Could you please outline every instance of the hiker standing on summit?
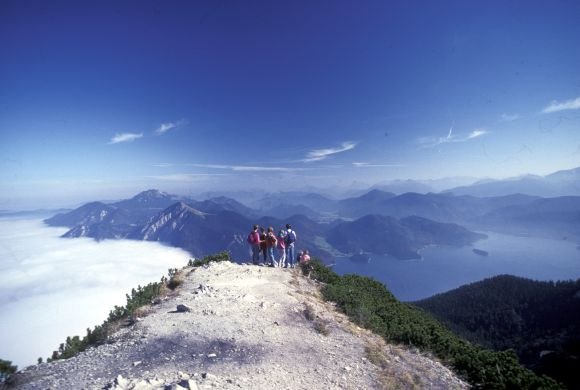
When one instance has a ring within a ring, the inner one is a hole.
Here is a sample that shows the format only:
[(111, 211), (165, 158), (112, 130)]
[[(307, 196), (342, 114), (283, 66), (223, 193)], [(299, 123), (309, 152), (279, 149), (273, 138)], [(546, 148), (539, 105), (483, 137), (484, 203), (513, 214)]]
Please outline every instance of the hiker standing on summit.
[(290, 224), (286, 224), (285, 248), (286, 252), (286, 267), (294, 268), (295, 254), (294, 250), (295, 244), (297, 237), (296, 232), (292, 229)]
[(279, 267), (284, 267), (285, 265), (286, 259), (285, 238), (286, 235), (285, 230), (281, 229), (278, 234), (277, 240), (277, 244), (279, 255), (279, 259), (278, 263)]
[(259, 263), (260, 245), (260, 236), (258, 232), (258, 225), (254, 225), (253, 230), (249, 233), (248, 238), (247, 240), (251, 247), (252, 255), (252, 262), (255, 266)]
[(267, 242), (267, 235), (265, 230), (263, 226), (258, 229), (260, 230), (259, 234), (260, 244), (260, 249), (263, 255), (263, 264), (267, 264), (268, 263)]
[(267, 233), (266, 243), (267, 247), (268, 259), (268, 265), (273, 267), (277, 267), (277, 262), (274, 253), (274, 249), (276, 248), (277, 244), (277, 239), (275, 235), (273, 227), (269, 227)]

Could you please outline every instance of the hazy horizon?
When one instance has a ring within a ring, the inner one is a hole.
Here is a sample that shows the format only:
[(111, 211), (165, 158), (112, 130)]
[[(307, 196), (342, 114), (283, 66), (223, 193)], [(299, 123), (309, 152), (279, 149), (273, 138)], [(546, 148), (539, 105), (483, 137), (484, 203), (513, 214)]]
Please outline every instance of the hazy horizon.
[[(484, 180), (496, 180), (515, 179), (527, 175), (544, 176), (540, 174), (527, 172), (516, 176), (501, 179), (496, 177), (441, 177), (429, 179), (397, 179), (383, 180), (373, 183), (353, 182), (349, 184), (337, 185), (331, 188), (311, 185), (275, 188), (271, 191), (255, 187), (250, 188), (244, 187), (237, 188), (230, 186), (195, 188), (169, 185), (160, 183), (156, 186), (144, 182), (141, 187), (136, 187), (132, 190), (127, 188), (116, 191), (89, 190), (77, 198), (73, 199), (67, 198), (63, 199), (58, 193), (51, 197), (44, 196), (37, 199), (22, 198), (18, 199), (0, 199), (0, 211), (10, 212), (75, 208), (87, 203), (95, 201), (116, 201), (130, 198), (141, 192), (152, 189), (175, 195), (196, 197), (208, 193), (226, 194), (240, 192), (247, 192), (257, 194), (270, 194), (295, 191), (320, 193), (336, 199), (349, 197), (354, 193), (363, 192), (377, 186), (409, 181), (431, 184), (433, 192), (438, 192), (465, 185), (469, 185)], [(579, 168), (575, 166), (564, 170)], [(432, 185), (437, 182), (441, 184)], [(556, 172), (547, 172), (551, 174)], [(56, 192), (60, 190), (55, 188)]]

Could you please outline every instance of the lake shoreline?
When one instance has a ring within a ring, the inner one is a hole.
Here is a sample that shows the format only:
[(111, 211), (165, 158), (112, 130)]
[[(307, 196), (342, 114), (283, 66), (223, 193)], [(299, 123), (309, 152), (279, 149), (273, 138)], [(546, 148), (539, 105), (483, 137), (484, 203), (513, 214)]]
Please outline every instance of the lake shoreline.
[(421, 250), (422, 259), (400, 260), (388, 255), (372, 255), (373, 261), (368, 264), (354, 263), (346, 257), (335, 258), (333, 269), (339, 274), (356, 273), (372, 277), (386, 284), (396, 297), (403, 301), (413, 301), (426, 298), (436, 294), (451, 290), (463, 285), (501, 274), (511, 274), (516, 276), (539, 280), (567, 280), (571, 278), (580, 278), (580, 266), (578, 268), (576, 244), (569, 241), (545, 238), (515, 236), (487, 231), (483, 231), (489, 238), (477, 242), (478, 249), (487, 252), (489, 256), (483, 256), (473, 252), (473, 246), (456, 247), (437, 245), (429, 245)]

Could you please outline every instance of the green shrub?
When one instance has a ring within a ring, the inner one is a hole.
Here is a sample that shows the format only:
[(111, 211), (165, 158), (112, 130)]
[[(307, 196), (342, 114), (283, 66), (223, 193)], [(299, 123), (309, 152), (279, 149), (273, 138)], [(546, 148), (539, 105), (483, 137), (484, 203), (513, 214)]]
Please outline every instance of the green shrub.
[(312, 278), (321, 282), (330, 284), (336, 282), (340, 277), (335, 273), (320, 260), (318, 259), (313, 259), (307, 263), (300, 263), (300, 267), (304, 275), (310, 276)]
[(13, 365), (11, 361), (0, 359), (0, 384), (2, 384), (8, 382), (12, 374), (14, 374), (17, 370), (17, 366)]
[(233, 261), (229, 251), (223, 251), (212, 255), (208, 255), (200, 259), (193, 260), (189, 259), (188, 266), (197, 267), (209, 264), (211, 262)]
[(322, 289), (324, 298), (337, 304), (337, 307), (350, 317), (352, 321), (382, 336), (388, 341), (415, 347), (432, 353), (444, 362), (452, 367), (474, 387), (489, 389), (552, 389), (563, 388), (549, 377), (540, 377), (519, 364), (517, 357), (513, 351), (494, 352), (471, 344), (455, 335), (432, 317), (421, 310), (397, 300), (383, 284), (371, 278), (355, 275), (345, 275), (341, 277), (320, 262), (314, 261), (309, 272), (312, 277), (326, 283)]

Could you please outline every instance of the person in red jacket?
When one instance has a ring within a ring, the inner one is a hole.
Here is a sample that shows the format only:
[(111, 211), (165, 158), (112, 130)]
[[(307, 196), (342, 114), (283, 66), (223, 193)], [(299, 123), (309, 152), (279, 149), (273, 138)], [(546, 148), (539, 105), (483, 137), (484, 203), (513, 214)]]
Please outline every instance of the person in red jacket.
[(249, 233), (248, 238), (247, 240), (250, 245), (252, 254), (252, 263), (256, 265), (259, 263), (260, 243), (260, 236), (258, 232), (258, 225), (254, 225), (253, 230)]

